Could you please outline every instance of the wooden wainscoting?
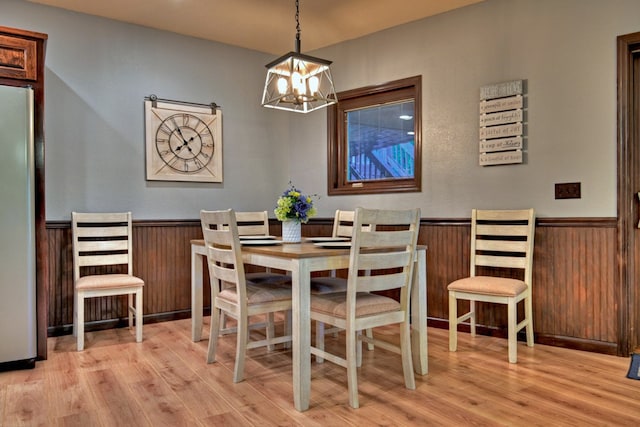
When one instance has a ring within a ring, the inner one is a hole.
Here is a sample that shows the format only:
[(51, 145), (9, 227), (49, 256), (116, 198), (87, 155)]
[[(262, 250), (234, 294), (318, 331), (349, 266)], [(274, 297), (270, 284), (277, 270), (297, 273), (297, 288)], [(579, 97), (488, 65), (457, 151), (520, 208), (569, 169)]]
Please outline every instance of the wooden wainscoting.
[[(535, 239), (533, 284), (534, 328), (537, 342), (616, 355), (618, 334), (616, 304), (615, 274), (616, 220), (607, 218), (554, 219), (538, 218)], [(448, 294), (446, 288), (449, 282), (469, 274), (469, 258), (470, 224), (468, 220), (424, 220), (421, 229), (419, 243), (428, 245), (428, 315), (431, 326), (448, 327)], [(478, 304), (478, 325), (482, 327), (480, 333), (506, 337), (506, 306)]]
[[(537, 342), (566, 347), (611, 354), (619, 354), (615, 280), (616, 220), (609, 218), (549, 219), (540, 217), (537, 222), (534, 261), (534, 328)], [(198, 220), (179, 221), (134, 221), (134, 272), (145, 280), (144, 301), (145, 323), (190, 317), (190, 240), (202, 237)], [(468, 274), (470, 219), (423, 219), (418, 243), (427, 245), (428, 313), (430, 326), (448, 328), (448, 297), (446, 287), (450, 282)], [(52, 222), (47, 224), (49, 244), (50, 303), (49, 308), (49, 335), (71, 333), (73, 294), (71, 234), (69, 222)], [(115, 298), (102, 298), (87, 303), (87, 330), (123, 326), (126, 311), (122, 300)], [(506, 307), (481, 304), (478, 310), (479, 333), (506, 337)], [(320, 218), (303, 225), (303, 236), (331, 235), (332, 218)], [(280, 224), (274, 220), (270, 226), (272, 234), (280, 234)], [(205, 284), (205, 306), (209, 306), (209, 291)]]

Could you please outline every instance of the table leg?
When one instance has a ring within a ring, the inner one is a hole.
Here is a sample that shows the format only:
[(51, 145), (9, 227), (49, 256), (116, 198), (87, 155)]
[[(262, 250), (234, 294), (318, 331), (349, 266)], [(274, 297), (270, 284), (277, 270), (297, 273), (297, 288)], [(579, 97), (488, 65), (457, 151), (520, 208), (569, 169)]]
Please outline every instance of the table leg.
[(203, 260), (203, 255), (197, 252), (193, 244), (191, 247), (191, 306), (192, 328), (192, 340), (196, 342), (201, 340), (203, 321), (203, 270), (202, 266)]
[(310, 389), (311, 371), (310, 362), (311, 358), (310, 349), (310, 336), (311, 332), (310, 311), (310, 271), (304, 260), (299, 261), (292, 272), (292, 317), (293, 319), (292, 332), (293, 385), (294, 405), (297, 410), (304, 411), (308, 409), (310, 397)]
[(426, 250), (417, 250), (416, 264), (414, 267), (412, 288), (411, 295), (412, 351), (414, 370), (418, 375), (426, 375), (428, 372), (428, 353), (427, 330), (427, 288), (426, 265)]

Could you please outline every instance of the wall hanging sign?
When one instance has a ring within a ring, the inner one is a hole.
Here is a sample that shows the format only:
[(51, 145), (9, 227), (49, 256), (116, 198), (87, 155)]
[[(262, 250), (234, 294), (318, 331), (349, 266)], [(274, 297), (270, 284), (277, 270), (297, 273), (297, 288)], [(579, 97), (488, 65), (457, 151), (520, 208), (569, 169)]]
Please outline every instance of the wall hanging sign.
[(479, 165), (484, 166), (523, 163), (524, 108), (523, 80), (517, 80), (480, 87), (479, 150)]
[(214, 103), (208, 104), (200, 104), (156, 98), (153, 94), (145, 98), (146, 179), (164, 181), (222, 182), (222, 114), (220, 106)]

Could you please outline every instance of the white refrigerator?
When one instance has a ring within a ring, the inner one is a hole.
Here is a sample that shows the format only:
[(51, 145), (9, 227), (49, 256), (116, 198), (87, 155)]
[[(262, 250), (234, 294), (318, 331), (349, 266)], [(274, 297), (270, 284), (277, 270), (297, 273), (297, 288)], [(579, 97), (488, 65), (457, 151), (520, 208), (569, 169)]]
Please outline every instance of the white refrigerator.
[(35, 211), (34, 155), (33, 120), (33, 89), (26, 87), (0, 86), (0, 370), (29, 368), (34, 366), (37, 354), (36, 306)]

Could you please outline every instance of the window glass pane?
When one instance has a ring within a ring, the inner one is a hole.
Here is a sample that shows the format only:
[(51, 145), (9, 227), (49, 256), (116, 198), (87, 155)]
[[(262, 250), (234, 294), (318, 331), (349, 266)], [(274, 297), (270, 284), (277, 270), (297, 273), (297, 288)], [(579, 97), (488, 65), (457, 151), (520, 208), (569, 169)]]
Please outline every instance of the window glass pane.
[(347, 182), (414, 178), (415, 174), (414, 105), (414, 100), (409, 100), (394, 103), (347, 111), (347, 157), (348, 161)]

